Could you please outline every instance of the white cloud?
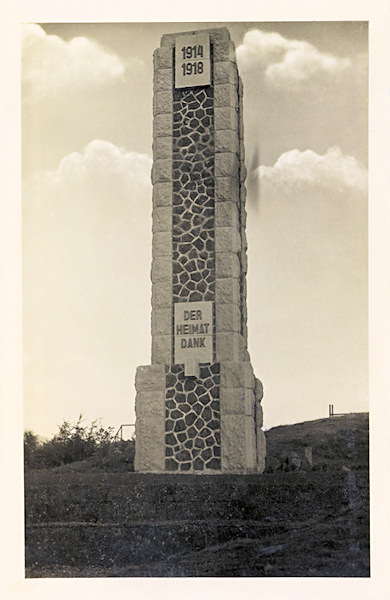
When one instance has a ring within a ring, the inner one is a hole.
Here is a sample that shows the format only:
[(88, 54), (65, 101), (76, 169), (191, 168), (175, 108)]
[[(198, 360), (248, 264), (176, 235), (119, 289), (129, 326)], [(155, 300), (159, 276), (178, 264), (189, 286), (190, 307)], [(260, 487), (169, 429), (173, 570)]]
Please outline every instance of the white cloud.
[(56, 170), (38, 174), (33, 185), (26, 184), (23, 202), (23, 275), (24, 345), (25, 361), (24, 380), (27, 418), (31, 428), (47, 435), (65, 418), (70, 418), (82, 411), (89, 420), (104, 417), (106, 425), (133, 422), (132, 409), (136, 365), (149, 363), (150, 329), (151, 199), (152, 188), (150, 178), (151, 158), (147, 155), (125, 151), (106, 141), (94, 140), (81, 152), (75, 152), (64, 157)]
[(38, 178), (40, 183), (44, 183), (45, 188), (50, 193), (55, 190), (57, 194), (63, 194), (68, 199), (70, 190), (78, 197), (82, 196), (93, 188), (99, 197), (106, 196), (116, 199), (120, 197), (126, 198), (130, 194), (132, 198), (151, 190), (150, 172), (152, 163), (151, 156), (134, 152), (127, 152), (111, 143), (103, 140), (94, 140), (85, 147), (82, 153), (75, 152), (63, 158), (55, 171), (48, 171)]
[(69, 86), (75, 88), (99, 87), (121, 79), (125, 72), (125, 66), (122, 60), (114, 54), (107, 51), (95, 42), (84, 37), (77, 37), (67, 42), (55, 35), (47, 35), (39, 25), (33, 24), (23, 25), (22, 48), (22, 70), (23, 98), (27, 101), (39, 100), (44, 97), (56, 95)]
[(348, 188), (364, 192), (367, 188), (368, 174), (366, 169), (361, 166), (353, 156), (344, 155), (339, 147), (330, 147), (323, 156), (311, 150), (302, 151), (295, 149), (282, 154), (273, 166), (260, 166), (250, 174), (250, 178), (257, 178), (274, 186), (287, 186), (303, 184), (336, 190)]
[(258, 30), (252, 30), (245, 34), (243, 43), (237, 49), (237, 57), (241, 72), (256, 70), (261, 70), (269, 82), (277, 86), (282, 86), (307, 80), (319, 74), (337, 75), (351, 66), (351, 59), (338, 57), (328, 53), (323, 53), (310, 43), (303, 41), (287, 39), (275, 32), (265, 32)]

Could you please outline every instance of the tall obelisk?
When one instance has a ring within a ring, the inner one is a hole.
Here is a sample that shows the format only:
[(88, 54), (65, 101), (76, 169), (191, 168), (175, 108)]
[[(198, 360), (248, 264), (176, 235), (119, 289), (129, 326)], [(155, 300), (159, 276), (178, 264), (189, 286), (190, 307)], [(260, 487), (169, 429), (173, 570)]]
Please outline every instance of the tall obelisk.
[(211, 473), (247, 473), (264, 471), (265, 437), (262, 428), (262, 385), (254, 375), (247, 349), (246, 273), (247, 269), (244, 144), (243, 139), (242, 83), (237, 70), (234, 47), (227, 29), (223, 28), (164, 35), (154, 57), (153, 138), (153, 234), (152, 289), (152, 365), (138, 367), (136, 377), (136, 446), (135, 469), (142, 472)]

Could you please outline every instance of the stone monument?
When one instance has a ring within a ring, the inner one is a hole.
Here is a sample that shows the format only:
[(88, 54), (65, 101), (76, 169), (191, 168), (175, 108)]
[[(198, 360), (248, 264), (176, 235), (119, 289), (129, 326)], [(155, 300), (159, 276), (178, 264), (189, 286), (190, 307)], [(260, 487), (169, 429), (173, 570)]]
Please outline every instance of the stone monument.
[(152, 365), (138, 367), (136, 375), (136, 441), (135, 470), (143, 472), (208, 473), (251, 473), (263, 471), (265, 460), (265, 437), (262, 428), (262, 384), (254, 375), (247, 349), (246, 275), (247, 269), (244, 144), (243, 137), (242, 83), (237, 70), (234, 45), (226, 28), (164, 35), (154, 55), (153, 140), (153, 256), (151, 273), (152, 285)]

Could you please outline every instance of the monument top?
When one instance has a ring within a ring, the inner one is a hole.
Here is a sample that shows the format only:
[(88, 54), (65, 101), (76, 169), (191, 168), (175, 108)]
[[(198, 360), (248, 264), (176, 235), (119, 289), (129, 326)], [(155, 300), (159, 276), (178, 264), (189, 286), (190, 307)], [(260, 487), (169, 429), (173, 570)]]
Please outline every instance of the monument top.
[(229, 31), (226, 27), (216, 28), (202, 29), (175, 33), (165, 34), (161, 37), (161, 47), (175, 47), (175, 41), (178, 36), (195, 35), (201, 33), (209, 34), (212, 40), (220, 42), (227, 41), (231, 40)]

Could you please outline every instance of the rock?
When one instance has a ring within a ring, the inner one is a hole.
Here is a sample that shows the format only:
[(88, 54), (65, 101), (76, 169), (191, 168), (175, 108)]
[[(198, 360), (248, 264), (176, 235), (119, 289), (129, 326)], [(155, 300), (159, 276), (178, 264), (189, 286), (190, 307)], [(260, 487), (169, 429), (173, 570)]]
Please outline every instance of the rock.
[(344, 466), (341, 467), (341, 471), (345, 473), (347, 473), (351, 471), (352, 470), (348, 467), (344, 465)]
[(287, 472), (295, 471), (296, 470), (300, 470), (302, 462), (300, 458), (294, 457), (289, 457), (288, 459), (287, 468)]
[(282, 453), (280, 455), (280, 459), (281, 463), (286, 463), (287, 461), (288, 456), (288, 452), (286, 451), (282, 451)]
[(296, 452), (292, 451), (291, 450), (288, 454), (286, 462), (287, 462), (287, 471), (299, 470), (301, 468), (302, 462), (301, 458), (299, 456)]
[(312, 456), (312, 447), (310, 446), (305, 446), (304, 449), (304, 456), (305, 460), (310, 464), (311, 467), (313, 465)]
[(304, 452), (303, 452), (301, 469), (307, 471), (311, 471), (313, 467), (312, 454), (312, 447), (304, 447)]
[(281, 468), (281, 464), (278, 458), (273, 455), (266, 455), (265, 462), (265, 468), (264, 472), (267, 473), (272, 473)]

